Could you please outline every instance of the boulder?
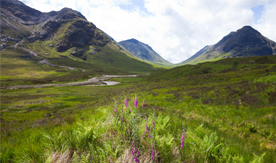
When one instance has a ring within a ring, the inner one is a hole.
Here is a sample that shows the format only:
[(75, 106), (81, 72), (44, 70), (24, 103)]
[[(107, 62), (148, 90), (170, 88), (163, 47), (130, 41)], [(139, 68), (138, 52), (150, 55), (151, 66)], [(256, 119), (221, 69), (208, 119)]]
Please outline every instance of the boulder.
[(6, 48), (7, 46), (4, 42), (2, 45), (1, 43), (0, 50), (1, 50)]
[(35, 35), (28, 37), (27, 39), (29, 43), (35, 42), (35, 41), (39, 39), (39, 37)]

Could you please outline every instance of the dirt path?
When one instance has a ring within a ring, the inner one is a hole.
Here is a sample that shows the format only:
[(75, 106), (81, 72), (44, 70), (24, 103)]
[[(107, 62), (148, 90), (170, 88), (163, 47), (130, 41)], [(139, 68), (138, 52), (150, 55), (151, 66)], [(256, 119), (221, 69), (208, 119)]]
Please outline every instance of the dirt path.
[[(57, 87), (74, 86), (88, 85), (91, 86), (106, 86), (107, 84), (107, 83), (103, 81), (106, 80), (113, 78), (122, 78), (133, 77), (137, 77), (137, 75), (105, 75), (98, 77), (94, 77), (89, 79), (86, 81), (79, 82), (75, 82), (60, 84), (47, 84), (29, 85), (22, 85), (7, 87), (1, 87), (1, 89), (21, 89), (36, 88), (53, 87)], [(117, 85), (120, 82), (116, 82)]]

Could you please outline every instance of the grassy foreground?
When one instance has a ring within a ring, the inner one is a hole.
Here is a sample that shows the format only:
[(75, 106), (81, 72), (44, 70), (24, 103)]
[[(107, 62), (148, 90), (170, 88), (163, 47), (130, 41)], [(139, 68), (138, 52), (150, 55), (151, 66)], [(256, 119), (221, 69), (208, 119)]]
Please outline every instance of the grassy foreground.
[[(168, 70), (158, 71), (147, 77), (135, 79), (117, 79), (125, 83), (116, 86), (98, 87), (89, 87), (85, 86), (73, 87), (46, 88), (19, 90), (1, 90), (1, 162), (154, 162), (272, 162), (276, 162), (275, 152), (276, 144), (276, 106), (275, 93), (276, 59), (274, 55), (269, 57), (259, 57), (235, 59), (229, 59), (196, 65), (187, 65)], [(137, 109), (135, 95), (138, 101)]]

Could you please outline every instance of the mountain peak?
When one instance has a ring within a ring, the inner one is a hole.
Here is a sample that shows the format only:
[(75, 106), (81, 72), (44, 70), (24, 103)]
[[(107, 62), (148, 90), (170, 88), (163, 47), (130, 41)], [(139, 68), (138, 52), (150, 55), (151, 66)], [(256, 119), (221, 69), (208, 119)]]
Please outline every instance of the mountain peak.
[(135, 56), (143, 60), (154, 63), (170, 64), (169, 62), (164, 59), (158, 54), (148, 45), (137, 40), (133, 38), (131, 39), (119, 42), (119, 44), (121, 44), (123, 46), (130, 52)]
[(254, 34), (252, 33), (261, 34), (259, 32), (250, 26), (245, 26), (240, 29), (236, 31), (238, 32), (236, 33), (243, 33)]
[(265, 37), (259, 32), (250, 26), (245, 26), (240, 29), (239, 29), (235, 32), (231, 32), (231, 33), (223, 37), (217, 44), (213, 45), (208, 48), (204, 48), (187, 60), (181, 63), (194, 63), (206, 61), (211, 60), (213, 60), (217, 58), (227, 58), (244, 57), (257, 56), (272, 55), (276, 53), (276, 43), (270, 40)]
[(139, 41), (133, 38), (131, 39), (125, 41), (128, 41), (136, 44), (140, 42)]
[(248, 25), (244, 26), (240, 29), (244, 29), (255, 30), (255, 29)]
[(66, 8), (61, 9), (58, 13), (57, 19), (70, 19), (79, 18), (77, 17), (87, 20), (81, 13), (77, 11), (70, 8), (64, 7)]

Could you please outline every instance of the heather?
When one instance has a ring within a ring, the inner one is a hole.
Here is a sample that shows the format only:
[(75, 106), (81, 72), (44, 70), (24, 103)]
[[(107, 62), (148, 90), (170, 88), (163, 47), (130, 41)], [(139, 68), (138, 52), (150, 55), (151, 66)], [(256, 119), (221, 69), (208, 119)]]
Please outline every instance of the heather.
[(142, 76), (130, 79), (119, 79), (122, 83), (116, 86), (96, 87), (81, 86), (40, 88), (15, 90), (1, 90), (1, 162), (154, 162), (276, 162), (275, 157), (276, 123), (275, 116), (275, 83), (273, 79), (275, 75), (275, 57), (271, 56), (269, 64), (258, 63), (262, 58), (238, 59), (238, 63), (230, 59), (196, 65), (188, 65), (168, 70), (156, 72), (148, 76)]

